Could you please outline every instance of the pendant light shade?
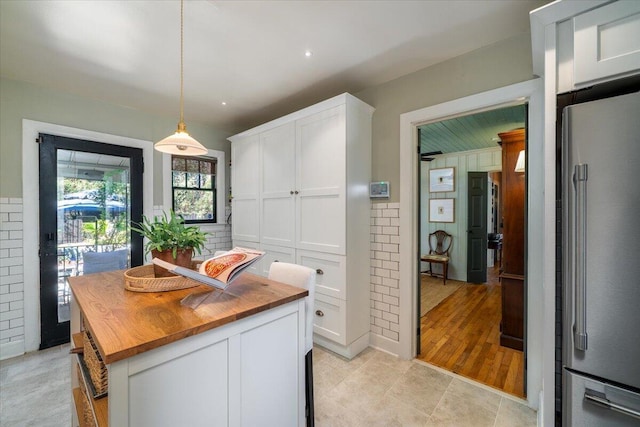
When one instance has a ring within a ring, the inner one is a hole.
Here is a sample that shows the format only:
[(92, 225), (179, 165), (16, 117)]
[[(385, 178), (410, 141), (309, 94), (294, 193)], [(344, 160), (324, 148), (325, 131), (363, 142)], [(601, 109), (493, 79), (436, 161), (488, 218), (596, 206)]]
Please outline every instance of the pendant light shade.
[(175, 133), (163, 139), (155, 144), (155, 149), (162, 152), (172, 154), (187, 156), (198, 156), (207, 154), (208, 150), (201, 144), (187, 133), (185, 124), (181, 120)]
[(196, 156), (208, 154), (208, 150), (196, 140), (189, 135), (186, 129), (186, 124), (184, 123), (183, 112), (184, 101), (183, 92), (183, 50), (184, 29), (183, 19), (184, 0), (181, 0), (181, 8), (180, 23), (181, 27), (180, 66), (180, 120), (175, 133), (163, 139), (155, 144), (154, 148), (159, 151), (166, 153), (187, 156)]
[(514, 171), (518, 173), (524, 173), (525, 171), (525, 150), (521, 150), (519, 153), (518, 157)]

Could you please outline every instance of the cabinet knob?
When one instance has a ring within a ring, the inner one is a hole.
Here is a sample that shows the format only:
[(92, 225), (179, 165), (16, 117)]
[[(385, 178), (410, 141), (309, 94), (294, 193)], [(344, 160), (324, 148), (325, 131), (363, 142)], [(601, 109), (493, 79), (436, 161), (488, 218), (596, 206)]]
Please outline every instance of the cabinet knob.
[(323, 317), (324, 315), (324, 313), (320, 310), (316, 310), (315, 314), (320, 317)]
[(290, 194), (293, 195), (294, 193), (293, 189), (292, 191), (291, 189)]
[(279, 262), (279, 261), (280, 260), (276, 259), (272, 262), (276, 263)]
[(324, 273), (322, 269), (316, 269), (316, 273), (319, 275), (323, 275)]
[(299, 194), (299, 191), (297, 190), (296, 189), (294, 193), (296, 194)]

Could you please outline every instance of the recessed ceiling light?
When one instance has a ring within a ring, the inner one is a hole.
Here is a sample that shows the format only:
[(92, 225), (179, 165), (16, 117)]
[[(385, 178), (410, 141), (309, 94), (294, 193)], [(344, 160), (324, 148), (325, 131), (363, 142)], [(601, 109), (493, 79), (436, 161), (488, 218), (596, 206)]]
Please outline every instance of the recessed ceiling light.
[(227, 104), (227, 102), (223, 101), (222, 100), (221, 105), (226, 106)]
[(306, 50), (305, 52), (305, 56), (307, 57), (311, 57), (312, 56), (312, 52), (310, 50)]

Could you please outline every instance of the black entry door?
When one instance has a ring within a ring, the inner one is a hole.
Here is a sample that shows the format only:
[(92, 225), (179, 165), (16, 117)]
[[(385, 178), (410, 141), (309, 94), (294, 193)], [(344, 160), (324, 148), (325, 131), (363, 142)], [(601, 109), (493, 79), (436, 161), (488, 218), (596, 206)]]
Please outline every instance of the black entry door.
[(467, 281), (471, 283), (483, 283), (487, 281), (487, 213), (488, 205), (487, 200), (488, 174), (485, 172), (468, 172), (468, 189), (467, 260)]
[(69, 298), (68, 277), (83, 274), (83, 253), (90, 251), (97, 252), (128, 249), (131, 266), (141, 265), (143, 261), (143, 243), (140, 235), (131, 231), (130, 222), (140, 222), (142, 218), (142, 191), (143, 157), (140, 149), (57, 136), (41, 134), (39, 148), (39, 228), (41, 349), (69, 342)]

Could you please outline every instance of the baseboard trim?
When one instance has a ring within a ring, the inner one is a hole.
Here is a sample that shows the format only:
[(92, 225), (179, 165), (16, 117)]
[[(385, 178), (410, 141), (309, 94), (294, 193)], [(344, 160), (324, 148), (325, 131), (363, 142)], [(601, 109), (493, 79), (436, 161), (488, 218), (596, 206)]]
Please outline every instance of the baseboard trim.
[(350, 360), (356, 356), (370, 345), (370, 333), (366, 333), (347, 346), (343, 346), (316, 334), (314, 337), (314, 343), (325, 348)]
[(370, 346), (377, 349), (393, 355), (399, 357), (400, 351), (400, 343), (378, 334), (370, 333)]
[(25, 353), (25, 342), (21, 340), (22, 341), (11, 341), (6, 343), (0, 344), (0, 360), (4, 360), (10, 358), (22, 355)]

